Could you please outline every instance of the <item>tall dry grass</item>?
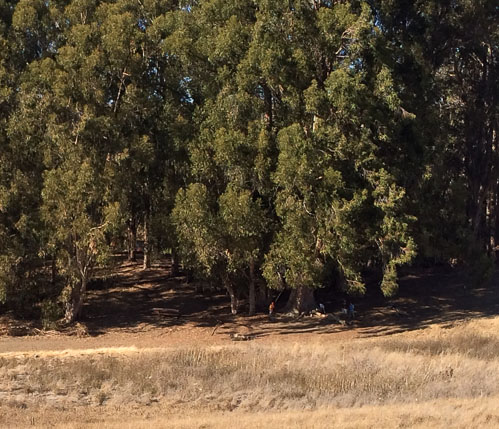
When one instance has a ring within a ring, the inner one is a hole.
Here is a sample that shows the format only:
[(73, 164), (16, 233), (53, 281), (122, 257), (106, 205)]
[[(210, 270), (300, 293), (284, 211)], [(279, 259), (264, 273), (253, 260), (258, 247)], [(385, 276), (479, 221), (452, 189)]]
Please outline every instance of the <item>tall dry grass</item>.
[[(185, 417), (187, 411), (205, 413), (207, 422), (212, 412), (221, 417), (215, 421), (231, 420), (221, 416), (234, 411), (246, 415), (246, 421), (258, 426), (258, 415), (287, 420), (292, 413), (304, 412), (315, 414), (321, 427), (331, 427), (324, 424), (333, 409), (344, 420), (342, 427), (348, 427), (348, 416), (355, 419), (366, 415), (360, 410), (387, 410), (406, 420), (418, 416), (428, 425), (425, 412), (433, 408), (434, 420), (448, 426), (448, 414), (460, 424), (474, 414), (473, 422), (499, 423), (499, 415), (493, 406), (499, 396), (499, 318), (458, 325), (450, 329), (435, 328), (413, 333), (337, 344), (323, 344), (261, 345), (256, 342), (233, 344), (227, 347), (189, 348), (92, 354), (0, 356), (0, 401), (11, 410), (11, 421), (17, 415), (15, 410), (49, 410), (101, 406), (106, 409), (126, 409), (171, 406)], [(440, 411), (445, 404), (453, 412), (444, 415)], [(459, 411), (459, 404), (471, 404), (467, 411), (465, 406)], [(0, 425), (10, 424), (4, 419), (0, 415)], [(177, 415), (179, 427), (186, 421)], [(108, 415), (110, 426), (114, 418)]]
[(145, 429), (154, 428), (183, 429), (201, 428), (206, 429), (219, 428), (258, 429), (279, 428), (294, 429), (313, 428), (317, 429), (344, 428), (381, 428), (385, 429), (398, 428), (416, 428), (425, 429), (444, 428), (461, 429), (484, 428), (497, 428), (499, 424), (499, 415), (497, 411), (498, 397), (465, 400), (442, 400), (419, 403), (343, 408), (335, 407), (319, 408), (311, 410), (287, 410), (262, 412), (183, 410), (161, 405), (141, 408), (132, 410), (116, 409), (112, 410), (107, 407), (66, 409), (40, 408), (30, 414), (8, 410), (9, 415), (0, 417), (0, 422), (10, 420), (12, 424), (8, 426), (16, 429), (26, 427), (77, 429), (81, 428), (92, 429)]

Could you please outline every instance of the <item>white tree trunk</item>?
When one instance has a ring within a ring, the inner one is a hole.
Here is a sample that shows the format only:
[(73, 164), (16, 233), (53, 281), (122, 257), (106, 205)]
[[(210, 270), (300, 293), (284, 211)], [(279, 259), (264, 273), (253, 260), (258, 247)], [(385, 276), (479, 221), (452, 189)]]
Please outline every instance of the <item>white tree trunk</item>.
[(229, 278), (227, 277), (224, 279), (225, 287), (230, 297), (231, 305), (231, 314), (236, 315), (238, 311), (238, 301), (232, 284)]
[(255, 314), (256, 303), (255, 282), (255, 274), (254, 272), (255, 268), (255, 264), (253, 259), (251, 259), (249, 268), (250, 272), (249, 296), (249, 315), (251, 316)]
[(146, 211), (144, 218), (144, 243), (143, 256), (144, 254), (143, 263), (143, 269), (145, 270), (151, 268), (151, 262), (150, 255), (151, 257), (150, 234), (150, 219), (149, 211)]
[(80, 315), (84, 300), (84, 296), (86, 291), (87, 283), (87, 279), (83, 279), (80, 284), (74, 286), (72, 290), (69, 298), (65, 306), (65, 315), (64, 322), (67, 324), (72, 324), (77, 320)]
[(137, 228), (135, 219), (131, 219), (128, 226), (128, 260), (131, 261), (136, 261), (136, 236)]

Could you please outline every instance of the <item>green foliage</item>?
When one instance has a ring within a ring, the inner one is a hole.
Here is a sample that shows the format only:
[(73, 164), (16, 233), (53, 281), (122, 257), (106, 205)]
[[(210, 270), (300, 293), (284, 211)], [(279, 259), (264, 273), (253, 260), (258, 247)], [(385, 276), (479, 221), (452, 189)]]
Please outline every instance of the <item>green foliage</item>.
[(53, 329), (57, 326), (56, 322), (62, 318), (63, 312), (60, 303), (51, 299), (47, 299), (42, 301), (40, 306), (41, 310), (41, 319), (42, 325), (44, 329)]
[(483, 253), (483, 251), (475, 246), (467, 249), (468, 255), (470, 283), (472, 287), (480, 287), (486, 285), (492, 279), (495, 269), (496, 269), (495, 264), (496, 261), (494, 257)]
[(266, 222), (264, 213), (258, 202), (253, 201), (249, 191), (230, 187), (220, 196), (218, 209), (205, 184), (192, 184), (185, 190), (180, 190), (177, 196), (176, 203), (172, 215), (179, 239), (179, 245), (184, 262), (192, 268), (200, 268), (208, 276), (212, 275), (217, 267), (222, 264), (225, 270), (233, 272), (246, 268), (251, 260), (258, 259), (260, 252), (261, 235), (265, 232)]
[(415, 244), (413, 239), (408, 233), (408, 228), (410, 223), (416, 220), (413, 216), (406, 214), (404, 210), (404, 202), (405, 190), (397, 186), (387, 172), (383, 169), (372, 179), (376, 186), (373, 193), (375, 199), (374, 205), (383, 212), (383, 219), (380, 226), (379, 235), (376, 240), (382, 259), (384, 267), (383, 280), (381, 286), (384, 296), (391, 296), (396, 292), (397, 288), (396, 277), (397, 279), (396, 267), (399, 265), (408, 264), (414, 257), (416, 253)]
[(219, 253), (220, 249), (217, 242), (218, 238), (214, 216), (212, 211), (213, 204), (210, 200), (206, 186), (199, 184), (192, 184), (185, 190), (180, 190), (177, 196), (175, 207), (172, 213), (173, 220), (178, 236), (180, 249), (183, 260), (188, 267), (202, 269), (208, 276), (214, 267), (220, 255)]
[(368, 265), (384, 272), (380, 288), (387, 297), (396, 293), (398, 267), (418, 261), (465, 262), (477, 283), (484, 281), (493, 268), (492, 262), (499, 236), (497, 123), (498, 57), (497, 7), (492, 1), (408, 2), (377, 0), (369, 2), (215, 0), (199, 1), (145, 0), (0, 1), (0, 301), (33, 304), (36, 289), (47, 281), (46, 261), (54, 259), (57, 273), (65, 287), (66, 310), (78, 307), (95, 266), (105, 264), (112, 245), (144, 233), (147, 256), (155, 249), (179, 249), (183, 264), (201, 275), (228, 285), (236, 279), (238, 294), (254, 296), (255, 280), (259, 278), (275, 288), (323, 287), (332, 271), (350, 293), (364, 293), (363, 272)]

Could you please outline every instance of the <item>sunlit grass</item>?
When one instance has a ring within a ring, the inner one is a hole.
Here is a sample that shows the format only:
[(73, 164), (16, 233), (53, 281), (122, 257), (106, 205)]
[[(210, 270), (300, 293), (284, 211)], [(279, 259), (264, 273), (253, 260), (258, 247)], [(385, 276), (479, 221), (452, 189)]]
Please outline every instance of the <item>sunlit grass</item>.
[[(29, 414), (29, 410), (54, 410), (64, 408), (93, 410), (98, 407), (108, 410), (118, 407), (134, 409), (149, 406), (164, 407), (174, 404), (174, 412), (205, 413), (207, 422), (211, 418), (209, 412), (224, 413), (232, 412), (245, 413), (248, 424), (260, 413), (285, 421), (287, 417), (282, 412), (316, 411), (319, 421), (330, 409), (342, 410), (342, 414), (361, 415), (355, 411), (369, 407), (373, 410), (405, 410), (409, 417), (417, 414), (430, 428), (433, 423), (425, 418), (423, 403), (469, 403), (474, 405), (465, 414), (488, 415), (490, 423), (495, 421), (495, 408), (487, 408), (486, 404), (493, 404), (488, 399), (499, 396), (499, 319), (486, 319), (481, 321), (464, 323), (449, 329), (437, 328), (394, 336), (339, 343), (328, 343), (311, 345), (283, 343), (267, 345), (256, 342), (241, 343), (223, 347), (178, 348), (157, 350), (117, 349), (90, 351), (0, 356), (0, 400), (13, 417)], [(445, 415), (437, 413), (437, 406), (434, 410), (440, 422), (447, 421)], [(328, 427), (324, 422), (314, 427)], [(108, 416), (110, 426), (114, 417)]]

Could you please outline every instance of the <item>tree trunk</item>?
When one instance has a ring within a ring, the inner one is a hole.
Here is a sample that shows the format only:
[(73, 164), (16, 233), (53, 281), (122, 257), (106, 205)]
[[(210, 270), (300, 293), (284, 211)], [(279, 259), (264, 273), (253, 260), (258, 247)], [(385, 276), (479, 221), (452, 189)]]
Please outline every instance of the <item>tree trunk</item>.
[(232, 284), (229, 278), (227, 276), (224, 280), (224, 284), (227, 291), (230, 297), (231, 303), (231, 314), (236, 315), (238, 311), (238, 301)]
[(488, 237), (487, 250), (489, 255), (493, 255), (495, 250), (495, 237), (496, 231), (495, 233), (496, 218), (497, 214), (496, 213), (496, 199), (495, 190), (493, 189), (489, 192), (489, 196), (487, 200), (487, 210), (486, 214), (487, 218), (487, 233)]
[(178, 276), (179, 272), (179, 259), (177, 251), (174, 249), (172, 249), (171, 260), (171, 276), (174, 277)]
[(71, 324), (75, 322), (78, 318), (80, 314), (84, 300), (84, 295), (86, 290), (87, 284), (87, 279), (83, 279), (80, 284), (72, 288), (71, 293), (70, 299), (66, 302), (65, 309), (65, 315), (64, 322), (67, 324)]
[(494, 207), (495, 215), (495, 222), (494, 224), (492, 233), (493, 237), (493, 243), (496, 250), (496, 255), (498, 255), (499, 256), (498, 250), (499, 252), (499, 180), (496, 186), (495, 209)]
[(51, 266), (51, 284), (54, 285), (55, 285), (57, 276), (57, 261), (55, 253), (52, 257)]
[(476, 241), (479, 242), (481, 234), (483, 228), (482, 221), (485, 216), (484, 202), (486, 197), (486, 191), (483, 186), (480, 185), (477, 192), (476, 203), (474, 207), (474, 213), (472, 219), (472, 227), (474, 236)]
[(132, 261), (135, 262), (136, 260), (136, 245), (137, 231), (137, 227), (136, 222), (134, 218), (131, 218), (128, 224), (128, 261)]
[(491, 211), (490, 221), (489, 234), (490, 246), (492, 255), (496, 255), (496, 250), (498, 245), (497, 236), (498, 238), (499, 216), (499, 196), (498, 192), (497, 181), (491, 193), (491, 205), (490, 209)]
[(143, 267), (144, 270), (151, 268), (151, 257), (150, 234), (150, 214), (148, 209), (144, 216), (144, 234)]
[(267, 84), (263, 84), (262, 87), (263, 87), (263, 91), (265, 107), (264, 121), (267, 132), (272, 132), (273, 124), (273, 113), (272, 98), (272, 94), (270, 89)]
[(299, 314), (309, 312), (317, 308), (317, 306), (314, 295), (314, 289), (304, 286), (300, 286), (292, 290), (285, 309), (286, 312), (294, 312)]
[(265, 284), (260, 284), (258, 291), (258, 299), (259, 305), (266, 306), (268, 305), (268, 292), (267, 288)]
[(249, 316), (253, 316), (255, 313), (256, 302), (255, 285), (255, 274), (254, 272), (255, 268), (255, 264), (253, 259), (251, 259), (249, 269), (250, 273), (249, 294)]

